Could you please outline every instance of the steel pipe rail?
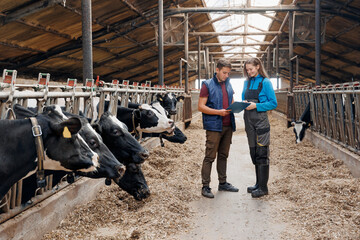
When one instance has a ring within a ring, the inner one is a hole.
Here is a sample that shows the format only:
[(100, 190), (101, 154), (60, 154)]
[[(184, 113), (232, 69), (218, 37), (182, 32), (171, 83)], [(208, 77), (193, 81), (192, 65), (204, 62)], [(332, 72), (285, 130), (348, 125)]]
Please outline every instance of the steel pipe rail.
[(257, 43), (250, 43), (244, 44), (228, 43), (202, 43), (202, 46), (214, 47), (217, 46), (245, 46), (243, 47), (250, 46), (267, 45), (272, 45), (272, 43), (270, 42), (259, 42)]
[(255, 51), (253, 52), (209, 52), (209, 55), (213, 55), (228, 54), (240, 54), (238, 55), (245, 54), (262, 54), (267, 52), (265, 51), (261, 51), (255, 52)]
[(252, 6), (251, 8), (243, 7), (245, 8), (227, 7), (196, 7), (180, 8), (176, 8), (168, 9), (164, 10), (164, 15), (172, 15), (182, 13), (226, 13), (231, 14), (242, 13), (242, 14), (246, 13), (251, 14), (273, 12), (285, 12), (294, 11), (311, 12), (315, 12), (314, 8), (310, 8), (314, 5), (308, 5), (301, 7), (293, 5), (276, 5), (278, 6), (256, 7)]
[(281, 34), (281, 32), (275, 31), (268, 31), (266, 32), (246, 32), (248, 33), (240, 32), (189, 32), (189, 35), (194, 36), (240, 36), (257, 35), (274, 35)]

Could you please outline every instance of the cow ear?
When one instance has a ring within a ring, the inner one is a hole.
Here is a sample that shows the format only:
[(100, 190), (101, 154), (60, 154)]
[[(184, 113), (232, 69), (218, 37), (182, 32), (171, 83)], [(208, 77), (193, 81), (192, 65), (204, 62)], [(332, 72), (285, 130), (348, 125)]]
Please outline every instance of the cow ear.
[(177, 99), (178, 102), (182, 102), (184, 100), (184, 96), (178, 96)]
[(15, 114), (17, 119), (22, 119), (30, 117), (35, 117), (37, 114), (30, 110), (21, 106), (22, 105), (16, 104), (15, 104), (12, 109), (13, 110)]
[(161, 95), (161, 94), (158, 93), (156, 96), (157, 100), (161, 102), (163, 101), (163, 99)]
[(71, 138), (72, 135), (76, 134), (80, 130), (82, 126), (81, 121), (80, 119), (76, 117), (73, 117), (59, 123), (52, 123), (51, 121), (50, 125), (51, 129), (58, 135), (62, 135), (65, 138)]
[(97, 123), (95, 123), (91, 125), (92, 127), (96, 132), (101, 134), (102, 132), (102, 127)]
[(133, 111), (134, 116), (136, 119), (140, 119), (141, 117), (141, 111), (138, 109), (137, 109)]

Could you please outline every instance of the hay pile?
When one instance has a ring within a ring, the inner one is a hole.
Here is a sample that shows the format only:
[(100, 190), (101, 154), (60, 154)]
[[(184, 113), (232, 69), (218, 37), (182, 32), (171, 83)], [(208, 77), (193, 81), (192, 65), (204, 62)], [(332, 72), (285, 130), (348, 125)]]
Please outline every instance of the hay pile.
[(200, 172), (205, 145), (205, 133), (202, 127), (201, 118), (189, 125), (185, 132), (189, 139), (183, 144), (174, 144), (164, 140), (165, 147), (158, 147), (152, 150), (150, 156), (143, 165), (143, 171), (148, 183), (151, 193), (151, 197), (141, 202), (137, 201), (131, 196), (114, 184), (103, 188), (94, 200), (78, 208), (65, 219), (61, 223), (57, 229), (43, 236), (43, 239), (136, 239), (168, 239), (172, 235), (189, 227), (188, 220), (193, 214), (188, 207), (188, 203), (198, 198), (201, 187)]
[(353, 177), (348, 169), (341, 160), (336, 159), (320, 150), (313, 147), (311, 142), (306, 139), (300, 144), (295, 144), (295, 137), (292, 128), (287, 129), (284, 123), (275, 118), (270, 118), (272, 127), (271, 134), (271, 164), (281, 172), (274, 179), (270, 185), (271, 195), (265, 197), (279, 208), (279, 218), (291, 225), (283, 235), (283, 239), (360, 239), (360, 180)]
[[(174, 239), (181, 232), (189, 229), (190, 218), (195, 214), (189, 207), (189, 202), (200, 198), (201, 181), (200, 176), (200, 169), (204, 154), (205, 132), (202, 128), (201, 118), (192, 123), (185, 133), (189, 139), (183, 145), (166, 142), (164, 148), (159, 147), (151, 151), (151, 156), (143, 165), (143, 170), (148, 182), (151, 193), (151, 197), (142, 202), (137, 201), (113, 184), (109, 187), (104, 187), (98, 195), (96, 199), (83, 206), (79, 207), (63, 221), (57, 229), (45, 235), (42, 239), (97, 239), (101, 240), (126, 239)], [(271, 126), (271, 171), (276, 174), (271, 175), (270, 194), (261, 200), (269, 202), (273, 208), (274, 216), (281, 222), (287, 223), (286, 231), (282, 235), (282, 239), (360, 239), (360, 179), (353, 178), (342, 161), (334, 158), (313, 147), (310, 142), (306, 140), (300, 144), (296, 145), (294, 135), (291, 128), (287, 129), (284, 123), (270, 116)], [(240, 127), (236, 134), (246, 134)], [(268, 231), (272, 231), (270, 225)]]

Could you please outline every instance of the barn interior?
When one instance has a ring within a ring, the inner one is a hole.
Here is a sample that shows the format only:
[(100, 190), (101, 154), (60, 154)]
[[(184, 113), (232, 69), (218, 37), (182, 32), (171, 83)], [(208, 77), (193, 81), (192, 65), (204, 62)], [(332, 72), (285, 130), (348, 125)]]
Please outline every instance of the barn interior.
[[(115, 79), (143, 83), (150, 80), (153, 84), (179, 85), (187, 79), (189, 86), (195, 87), (194, 80), (210, 78), (213, 63), (220, 57), (231, 57), (234, 67), (233, 76), (242, 76), (242, 66), (244, 59), (254, 56), (262, 58), (271, 77), (279, 77), (289, 85), (292, 81), (296, 84), (316, 84), (316, 70), (321, 78), (317, 84), (331, 84), (358, 81), (360, 76), (360, 52), (358, 41), (360, 34), (360, 2), (343, 0), (329, 1), (321, 1), (320, 32), (321, 42), (319, 46), (315, 46), (315, 1), (303, 0), (282, 0), (271, 5), (265, 1), (239, 1), (229, 2), (198, 0), (163, 0), (163, 14), (159, 14), (159, 1), (119, 0), (93, 0), (83, 7), (80, 0), (69, 1), (65, 0), (17, 0), (3, 0), (0, 4), (0, 64), (2, 68), (17, 70), (19, 75), (34, 77), (40, 72), (50, 73), (53, 81), (66, 81), (66, 77), (85, 79), (84, 72), (93, 78), (99, 77), (108, 83)], [(256, 22), (249, 20), (255, 16), (259, 19), (271, 20), (267, 30), (256, 26)], [(163, 23), (163, 35), (159, 38), (159, 24), (161, 16)], [(83, 49), (92, 49), (92, 57), (87, 56)], [(82, 29), (82, 22), (92, 28)], [(279, 49), (278, 58), (275, 49)], [(279, 59), (278, 68), (275, 60)], [(181, 59), (188, 61), (187, 65)], [(197, 61), (198, 56), (203, 60)], [(201, 71), (197, 71), (199, 64)]]

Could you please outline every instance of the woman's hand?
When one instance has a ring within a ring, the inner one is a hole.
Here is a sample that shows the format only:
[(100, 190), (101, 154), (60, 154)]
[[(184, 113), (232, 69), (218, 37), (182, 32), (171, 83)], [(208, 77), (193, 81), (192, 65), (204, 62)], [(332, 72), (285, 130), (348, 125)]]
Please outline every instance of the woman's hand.
[(250, 105), (244, 110), (251, 110), (256, 109), (256, 103), (252, 102), (250, 102)]

